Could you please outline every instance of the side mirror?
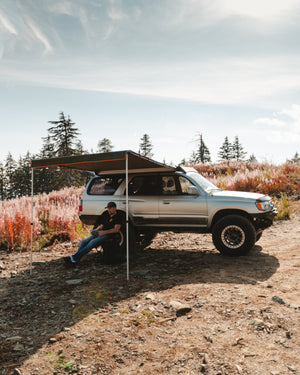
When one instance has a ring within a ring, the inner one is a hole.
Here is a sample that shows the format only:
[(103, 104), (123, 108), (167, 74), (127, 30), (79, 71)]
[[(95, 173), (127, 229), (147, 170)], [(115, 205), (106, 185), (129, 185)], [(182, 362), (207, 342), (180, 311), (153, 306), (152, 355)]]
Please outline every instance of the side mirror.
[(188, 189), (188, 195), (194, 195), (199, 196), (200, 194), (198, 190), (195, 186), (189, 186)]

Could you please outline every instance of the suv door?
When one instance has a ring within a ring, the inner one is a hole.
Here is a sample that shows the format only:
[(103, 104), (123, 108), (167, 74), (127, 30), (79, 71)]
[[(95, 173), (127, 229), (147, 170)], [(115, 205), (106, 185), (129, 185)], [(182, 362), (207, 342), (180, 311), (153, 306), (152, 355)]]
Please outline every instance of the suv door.
[(163, 175), (161, 178), (161, 194), (159, 198), (159, 221), (160, 225), (168, 226), (193, 227), (206, 227), (208, 220), (206, 195), (197, 188), (199, 195), (188, 195), (189, 187), (196, 187), (189, 179), (184, 176), (178, 175)]
[(158, 210), (158, 198), (160, 186), (160, 180), (159, 176), (155, 175), (139, 175), (133, 177), (130, 181), (128, 185), (129, 203), (129, 208), (132, 219), (135, 225), (140, 226), (149, 226), (158, 224), (159, 217)]

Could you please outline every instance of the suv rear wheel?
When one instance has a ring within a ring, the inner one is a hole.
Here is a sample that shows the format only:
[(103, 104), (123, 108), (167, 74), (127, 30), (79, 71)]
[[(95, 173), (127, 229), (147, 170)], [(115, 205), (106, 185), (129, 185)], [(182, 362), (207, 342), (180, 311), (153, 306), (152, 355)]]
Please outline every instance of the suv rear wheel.
[(140, 233), (137, 237), (137, 242), (140, 243), (141, 249), (144, 249), (150, 245), (157, 234), (156, 232), (148, 232), (144, 233)]
[(217, 222), (213, 228), (212, 232), (212, 236), (213, 242), (218, 251), (219, 251), (223, 254), (231, 256), (237, 256), (246, 255), (253, 247), (255, 243), (256, 237), (256, 232), (254, 227), (250, 221), (246, 218), (242, 216), (236, 215), (229, 215), (222, 218)]

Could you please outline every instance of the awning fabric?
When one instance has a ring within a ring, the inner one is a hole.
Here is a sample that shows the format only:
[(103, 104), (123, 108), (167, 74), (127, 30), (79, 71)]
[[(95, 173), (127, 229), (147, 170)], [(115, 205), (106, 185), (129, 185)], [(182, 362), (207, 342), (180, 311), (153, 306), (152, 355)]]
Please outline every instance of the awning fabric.
[(101, 172), (110, 171), (125, 171), (125, 166), (126, 154), (128, 158), (128, 170), (131, 172), (138, 171), (142, 169), (145, 169), (149, 171), (154, 170), (173, 170), (176, 168), (158, 162), (129, 150), (123, 151), (93, 154), (89, 154), (45, 159), (31, 160), (31, 168), (35, 168), (58, 167), (71, 169), (92, 171), (97, 174)]

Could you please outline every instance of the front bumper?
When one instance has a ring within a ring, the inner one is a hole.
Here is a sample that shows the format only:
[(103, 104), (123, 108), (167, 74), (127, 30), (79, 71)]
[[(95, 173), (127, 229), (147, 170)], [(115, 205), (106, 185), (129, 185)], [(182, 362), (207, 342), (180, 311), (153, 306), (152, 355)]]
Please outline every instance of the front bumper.
[(265, 229), (269, 227), (273, 224), (274, 218), (277, 216), (278, 212), (274, 207), (272, 211), (258, 213), (256, 214), (252, 214), (253, 223), (256, 229)]

